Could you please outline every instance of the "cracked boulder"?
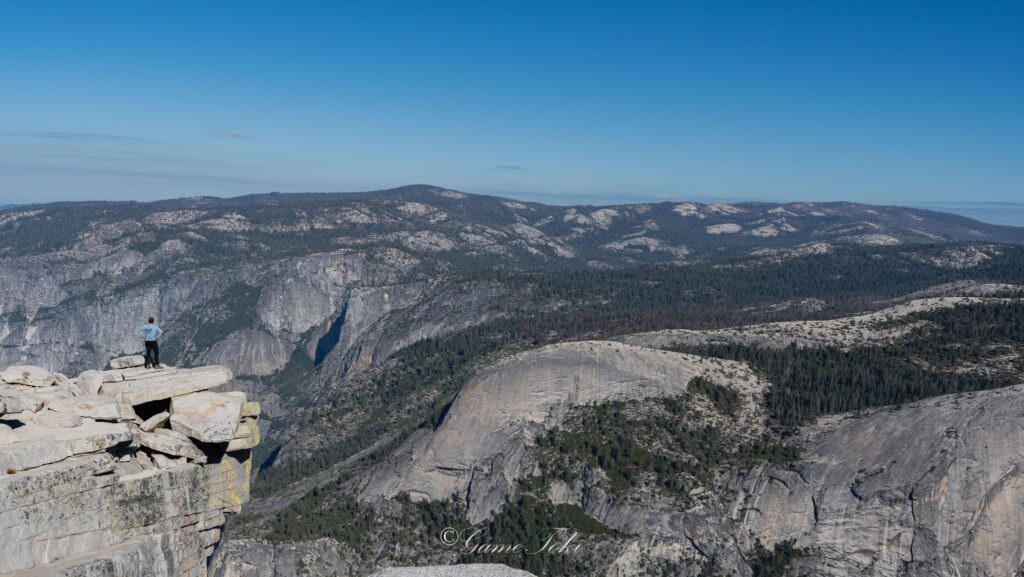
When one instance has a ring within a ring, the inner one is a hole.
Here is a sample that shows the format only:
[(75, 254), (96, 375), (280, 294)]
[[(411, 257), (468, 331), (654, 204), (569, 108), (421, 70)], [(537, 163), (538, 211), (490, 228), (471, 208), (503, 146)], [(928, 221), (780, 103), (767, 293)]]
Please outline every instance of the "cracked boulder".
[(82, 395), (68, 398), (55, 399), (46, 403), (47, 409), (63, 414), (89, 418), (99, 421), (132, 421), (137, 417), (130, 406), (111, 398), (95, 395)]
[(103, 372), (103, 384), (99, 394), (121, 399), (134, 406), (152, 401), (168, 399), (212, 388), (229, 382), (233, 376), (229, 368), (221, 365), (216, 365), (190, 369), (173, 369), (153, 370), (133, 368)]
[(145, 366), (145, 357), (141, 355), (129, 355), (131, 356), (126, 356), (115, 358), (110, 361), (110, 367), (113, 369), (121, 369)]
[(184, 434), (168, 429), (157, 429), (150, 433), (139, 430), (135, 434), (138, 443), (144, 447), (174, 457), (184, 457), (198, 463), (205, 463), (207, 459), (206, 455)]
[(44, 368), (30, 365), (18, 365), (7, 368), (0, 376), (0, 380), (8, 384), (21, 385), (36, 387), (48, 387), (54, 384), (57, 378), (55, 374)]
[(239, 396), (210, 392), (198, 392), (172, 398), (170, 424), (172, 429), (199, 441), (209, 443), (227, 443), (233, 439), (240, 420), (244, 399)]

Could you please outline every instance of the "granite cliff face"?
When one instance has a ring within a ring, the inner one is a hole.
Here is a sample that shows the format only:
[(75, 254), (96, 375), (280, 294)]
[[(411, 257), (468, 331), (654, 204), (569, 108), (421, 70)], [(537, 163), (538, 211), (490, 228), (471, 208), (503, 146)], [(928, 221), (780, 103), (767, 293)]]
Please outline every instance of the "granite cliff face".
[(914, 577), (968, 575), (997, 577), (1017, 574), (1024, 562), (1024, 385), (999, 390), (937, 398), (898, 409), (883, 409), (866, 416), (847, 416), (827, 419), (805, 431), (803, 459), (790, 467), (763, 467), (737, 479), (738, 496), (731, 516), (752, 535), (772, 543), (788, 539), (819, 552), (814, 574), (835, 576), (858, 575)]
[[(21, 361), (73, 372), (100, 366), (110, 354), (136, 352), (140, 346), (133, 330), (140, 320), (154, 313), (171, 329), (163, 340), (167, 355), (200, 362), (226, 362), (240, 375), (269, 375), (283, 367), (298, 345), (307, 343), (303, 335), (334, 319), (346, 307), (352, 288), (366, 285), (388, 287), (416, 263), (388, 253), (357, 254), (342, 250), (281, 261), (259, 262), (245, 266), (199, 268), (174, 274), (173, 278), (162, 278), (160, 261), (145, 260), (142, 255), (124, 247), (103, 246), (78, 255), (52, 254), (32, 258), (30, 263), (4, 262), (3, 278), (8, 282), (24, 277), (22, 267), (35, 267), (31, 291), (6, 290), (5, 311), (22, 311), (7, 316), (2, 356), (10, 365)], [(362, 319), (349, 323), (352, 334), (360, 324), (370, 326), (375, 319)], [(89, 271), (74, 259), (105, 268)], [(125, 261), (139, 264), (124, 271), (120, 267)], [(44, 276), (44, 271), (60, 276)], [(108, 306), (116, 298), (117, 307)]]
[(36, 366), (11, 366), (0, 375), (0, 573), (26, 576), (55, 575), (101, 577), (204, 577), (227, 514), (238, 513), (249, 495), (250, 450), (259, 443), (259, 404), (248, 401), (242, 392), (211, 393), (207, 390), (227, 383), (232, 375), (228, 367), (142, 369), (143, 357), (127, 357), (111, 360), (112, 370), (86, 372), (72, 379)]

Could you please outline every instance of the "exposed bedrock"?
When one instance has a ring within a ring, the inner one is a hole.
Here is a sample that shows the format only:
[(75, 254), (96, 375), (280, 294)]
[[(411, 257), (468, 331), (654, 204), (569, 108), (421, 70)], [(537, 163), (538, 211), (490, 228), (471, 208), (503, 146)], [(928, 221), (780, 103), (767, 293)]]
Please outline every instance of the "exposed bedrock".
[(0, 386), (0, 531), (0, 574), (37, 577), (45, 575), (104, 577), (206, 577), (208, 561), (221, 537), (226, 514), (238, 513), (249, 495), (250, 450), (258, 441), (253, 432), (260, 408), (240, 393), (212, 393), (205, 390), (225, 384), (232, 378), (227, 367), (149, 370), (135, 366), (140, 359), (125, 356), (110, 363), (118, 369), (92, 371), (74, 379), (36, 367), (19, 367), (4, 372)]

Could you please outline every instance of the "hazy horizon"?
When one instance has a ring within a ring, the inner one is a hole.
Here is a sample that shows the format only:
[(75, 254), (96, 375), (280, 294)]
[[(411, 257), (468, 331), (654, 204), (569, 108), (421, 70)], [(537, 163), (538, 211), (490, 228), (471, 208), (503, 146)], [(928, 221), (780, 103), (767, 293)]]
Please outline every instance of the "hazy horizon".
[[(719, 202), (734, 203), (755, 202), (781, 204), (800, 202), (861, 202), (852, 200), (841, 199), (822, 201), (706, 197), (676, 197), (645, 195), (625, 197), (580, 197), (569, 199), (550, 199), (545, 196), (513, 191), (479, 191), (456, 189), (463, 193), (504, 197), (516, 200), (559, 206), (576, 206), (583, 205), (600, 206), (645, 203), (674, 202), (691, 202), (709, 204)], [(1024, 203), (979, 201), (981, 202), (953, 202), (908, 204), (898, 203), (862, 203), (883, 206), (897, 206), (923, 209), (960, 215), (990, 224), (1024, 227)], [(322, 193), (327, 194), (356, 194), (390, 189), (370, 189), (364, 190), (280, 191), (255, 192), (232, 195), (196, 195), (148, 199), (141, 202), (156, 202), (200, 197), (231, 198), (275, 193), (286, 194)], [(25, 205), (39, 203), (0, 203), (0, 210)], [(92, 201), (118, 201), (109, 199), (96, 198), (76, 200), (85, 202)], [(48, 202), (77, 202), (57, 200)]]

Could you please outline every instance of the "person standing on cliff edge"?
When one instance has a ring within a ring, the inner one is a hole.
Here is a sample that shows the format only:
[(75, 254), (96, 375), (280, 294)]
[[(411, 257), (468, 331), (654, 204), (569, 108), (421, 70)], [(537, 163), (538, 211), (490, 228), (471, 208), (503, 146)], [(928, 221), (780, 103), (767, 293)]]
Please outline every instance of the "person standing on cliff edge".
[(159, 350), (158, 339), (163, 333), (162, 329), (156, 324), (154, 317), (149, 317), (147, 323), (138, 328), (138, 333), (144, 338), (145, 344), (145, 368), (162, 368), (159, 359)]

